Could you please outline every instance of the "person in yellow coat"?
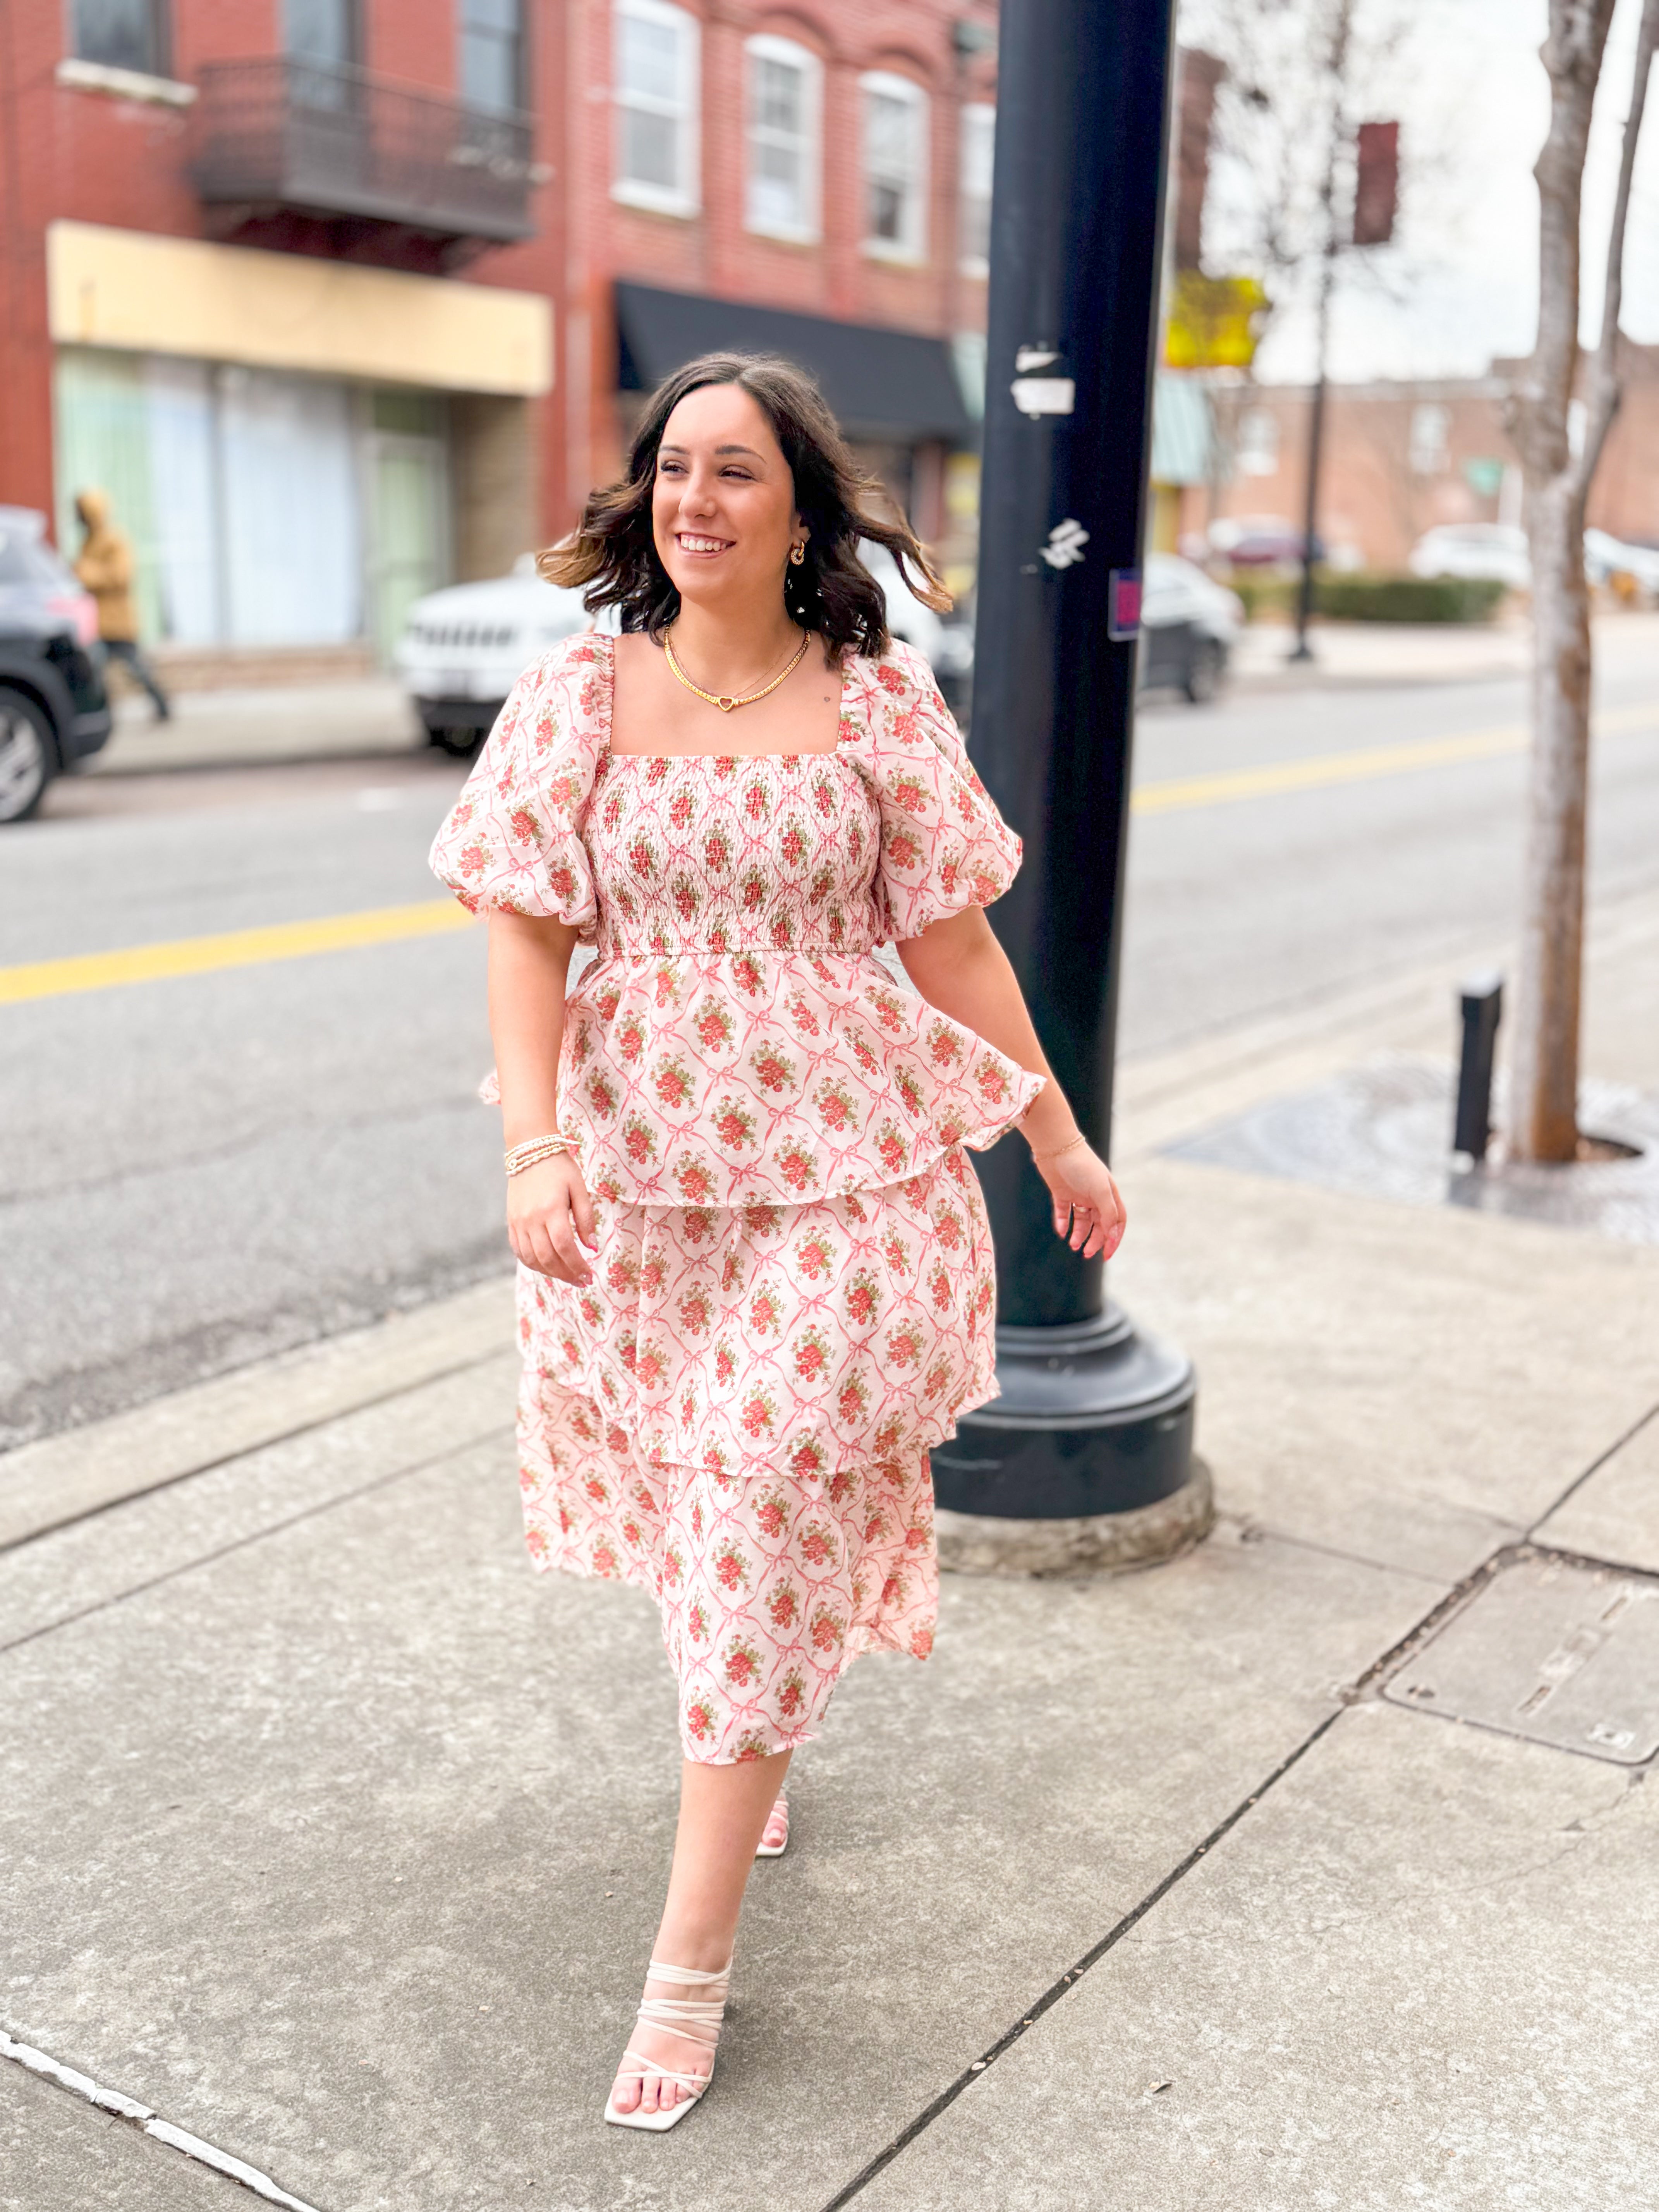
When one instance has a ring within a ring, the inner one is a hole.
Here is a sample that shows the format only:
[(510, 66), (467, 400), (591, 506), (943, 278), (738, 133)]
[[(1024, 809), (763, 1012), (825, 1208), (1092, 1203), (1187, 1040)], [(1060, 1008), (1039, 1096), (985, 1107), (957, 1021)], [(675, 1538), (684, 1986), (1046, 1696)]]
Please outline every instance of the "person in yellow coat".
[(137, 618), (132, 595), (135, 560), (130, 539), (109, 521), (109, 500), (105, 493), (90, 488), (77, 494), (76, 509), (84, 533), (79, 555), (74, 564), (76, 575), (97, 604), (100, 636), (106, 658), (121, 660), (151, 698), (158, 721), (171, 719), (170, 703), (138, 647)]

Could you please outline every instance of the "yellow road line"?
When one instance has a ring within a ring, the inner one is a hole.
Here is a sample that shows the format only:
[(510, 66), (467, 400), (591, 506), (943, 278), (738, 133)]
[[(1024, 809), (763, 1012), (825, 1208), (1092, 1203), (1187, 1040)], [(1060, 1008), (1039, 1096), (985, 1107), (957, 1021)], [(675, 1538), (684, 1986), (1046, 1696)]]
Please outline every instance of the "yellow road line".
[(286, 959), (331, 951), (378, 945), (470, 926), (471, 916), (453, 899), (445, 898), (136, 946), (0, 968), (0, 1005)]
[[(1531, 740), (1527, 726), (1517, 723), (1440, 738), (1264, 764), (1239, 770), (1160, 781), (1139, 787), (1130, 803), (1134, 813), (1160, 813), (1380, 777), (1433, 767), (1524, 751)], [(1659, 726), (1659, 709), (1646, 703), (1596, 715), (1597, 735)]]
[[(15, 1003), (386, 943), (465, 927), (472, 918), (456, 902), (445, 898), (0, 968), (0, 1004)], [(1431, 740), (1279, 763), (1142, 786), (1132, 797), (1136, 813), (1164, 812), (1374, 778), (1524, 750), (1529, 738), (1526, 727), (1516, 724)], [(1597, 715), (1596, 732), (1659, 728), (1659, 708), (1644, 703)]]

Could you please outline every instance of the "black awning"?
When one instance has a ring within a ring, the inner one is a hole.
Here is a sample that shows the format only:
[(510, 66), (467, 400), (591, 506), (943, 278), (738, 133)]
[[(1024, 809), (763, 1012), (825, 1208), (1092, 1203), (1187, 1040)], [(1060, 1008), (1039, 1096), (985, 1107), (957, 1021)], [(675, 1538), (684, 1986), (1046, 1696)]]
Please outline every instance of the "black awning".
[(924, 438), (952, 441), (967, 438), (972, 428), (946, 341), (890, 328), (854, 324), (757, 305), (678, 293), (620, 281), (614, 286), (619, 337), (619, 384), (623, 390), (651, 390), (678, 367), (703, 353), (729, 350), (780, 354), (812, 374), (845, 431), (851, 436), (909, 441)]

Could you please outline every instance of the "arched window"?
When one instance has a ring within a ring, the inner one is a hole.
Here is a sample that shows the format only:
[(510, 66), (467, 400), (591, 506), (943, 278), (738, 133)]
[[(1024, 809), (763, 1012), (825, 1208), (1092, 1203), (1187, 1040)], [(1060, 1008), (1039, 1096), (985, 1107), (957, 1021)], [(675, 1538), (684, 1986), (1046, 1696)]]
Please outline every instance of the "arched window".
[(860, 78), (863, 103), (863, 161), (866, 196), (865, 251), (879, 258), (910, 261), (924, 259), (927, 250), (926, 198), (927, 167), (928, 105), (927, 94), (912, 80), (890, 72), (871, 72)]
[(810, 241), (819, 236), (821, 69), (817, 58), (805, 47), (779, 37), (757, 35), (747, 40), (747, 156), (746, 224), (752, 232), (793, 240)]
[(617, 131), (613, 197), (631, 204), (671, 214), (694, 214), (700, 201), (698, 131), (699, 23), (689, 12), (664, 0), (617, 0), (615, 19), (614, 90)]

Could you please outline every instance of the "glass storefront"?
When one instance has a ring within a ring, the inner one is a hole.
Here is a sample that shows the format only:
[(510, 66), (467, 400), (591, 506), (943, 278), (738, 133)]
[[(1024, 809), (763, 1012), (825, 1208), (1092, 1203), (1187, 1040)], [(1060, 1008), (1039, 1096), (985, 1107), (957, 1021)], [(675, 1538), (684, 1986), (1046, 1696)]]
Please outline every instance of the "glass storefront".
[(334, 379), (87, 348), (60, 348), (55, 365), (55, 452), (58, 544), (71, 555), (79, 538), (73, 507), (78, 490), (94, 486), (109, 495), (113, 520), (134, 542), (140, 619), (148, 639), (194, 647), (317, 646), (366, 639), (386, 656), (411, 599), (447, 580), (450, 573), (449, 431), (443, 395), (412, 390), (378, 390)]

